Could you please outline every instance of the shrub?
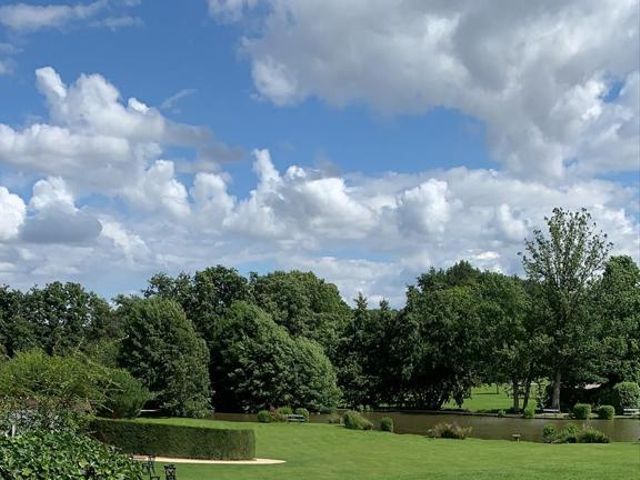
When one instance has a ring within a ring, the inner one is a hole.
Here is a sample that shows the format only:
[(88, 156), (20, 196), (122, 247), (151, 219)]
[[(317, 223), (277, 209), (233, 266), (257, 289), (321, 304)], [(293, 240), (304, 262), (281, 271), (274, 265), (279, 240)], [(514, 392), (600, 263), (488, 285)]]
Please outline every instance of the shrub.
[(618, 413), (623, 414), (625, 409), (635, 409), (640, 408), (640, 386), (634, 382), (621, 382), (614, 386), (613, 391), (613, 403)]
[(380, 421), (380, 430), (388, 432), (393, 432), (394, 430), (394, 423), (392, 418), (388, 417), (383, 417)]
[(498, 409), (497, 416), (501, 418), (505, 416), (506, 414), (505, 410), (501, 409), (499, 411)]
[(573, 414), (574, 418), (581, 420), (587, 420), (590, 418), (592, 409), (590, 404), (580, 403), (576, 403), (573, 408)]
[(615, 414), (615, 409), (613, 406), (609, 405), (603, 405), (598, 408), (598, 418), (600, 419), (607, 420), (611, 420), (614, 418)]
[(305, 419), (306, 422), (309, 422), (310, 412), (305, 408), (300, 407), (295, 409), (294, 413), (298, 415), (302, 415)]
[(230, 460), (243, 460), (255, 458), (255, 438), (253, 430), (240, 430), (220, 429), (134, 421), (98, 419), (91, 423), (92, 434), (97, 439), (120, 449), (127, 453), (149, 453), (161, 456), (201, 459)]
[(347, 411), (343, 416), (343, 422), (346, 428), (354, 430), (370, 430), (373, 428), (373, 424), (362, 416), (360, 413), (353, 411)]
[(292, 414), (293, 413), (293, 409), (292, 408), (288, 406), (284, 406), (277, 409), (278, 413), (283, 416)]
[(529, 405), (524, 409), (523, 414), (523, 418), (528, 419), (533, 419), (535, 415), (536, 410), (536, 406), (534, 405)]
[(606, 434), (596, 429), (588, 427), (578, 433), (577, 438), (577, 443), (609, 443), (610, 440)]
[(138, 416), (143, 406), (150, 399), (150, 393), (141, 383), (125, 370), (119, 369), (115, 369), (110, 372), (109, 386), (107, 392), (105, 400), (98, 410), (99, 415), (114, 418), (134, 418)]
[(272, 419), (270, 412), (266, 410), (262, 410), (257, 413), (257, 421), (261, 423), (269, 423), (273, 420)]
[(543, 428), (543, 438), (545, 442), (550, 443), (556, 440), (558, 433), (556, 428), (555, 425), (551, 424), (545, 424)]
[(336, 413), (331, 413), (327, 418), (327, 422), (330, 424), (341, 424), (342, 422), (342, 417)]
[(472, 427), (461, 427), (455, 422), (451, 424), (445, 423), (441, 423), (437, 424), (434, 428), (430, 430), (428, 436), (432, 438), (464, 439), (472, 433)]
[(569, 423), (558, 433), (555, 439), (554, 443), (577, 443), (577, 437), (581, 429), (576, 425), (572, 423)]
[[(58, 432), (36, 431), (10, 438), (0, 437), (0, 478), (16, 480), (46, 480), (50, 479), (83, 480), (87, 478), (105, 478), (116, 480), (143, 480), (142, 465), (116, 452), (114, 448), (103, 444), (84, 435), (80, 435), (70, 432)], [(88, 477), (89, 470), (96, 476)]]

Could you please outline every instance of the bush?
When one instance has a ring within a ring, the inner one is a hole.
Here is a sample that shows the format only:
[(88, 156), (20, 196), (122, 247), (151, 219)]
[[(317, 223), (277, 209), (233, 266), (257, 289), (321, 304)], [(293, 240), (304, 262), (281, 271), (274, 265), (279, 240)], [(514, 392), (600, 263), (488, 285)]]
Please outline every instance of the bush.
[(284, 406), (277, 409), (278, 413), (283, 416), (289, 415), (293, 414), (293, 410), (292, 408), (288, 406)]
[(353, 411), (347, 411), (343, 416), (343, 422), (346, 428), (354, 430), (370, 430), (373, 428), (373, 424), (362, 416), (360, 413)]
[(195, 427), (157, 423), (148, 423), (136, 421), (97, 419), (91, 423), (92, 435), (97, 439), (132, 454), (151, 454), (170, 457), (202, 459), (227, 460), (247, 460), (255, 457), (255, 438), (253, 430), (236, 430)]
[(610, 440), (606, 434), (598, 430), (591, 427), (587, 427), (578, 433), (577, 438), (577, 443), (609, 443)]
[(535, 405), (529, 405), (524, 409), (523, 414), (523, 418), (528, 419), (532, 419), (535, 417), (536, 407)]
[(388, 432), (393, 432), (394, 430), (394, 423), (392, 418), (388, 417), (383, 417), (380, 421), (380, 430)]
[(501, 418), (505, 416), (506, 414), (505, 410), (501, 409), (499, 411), (498, 409), (497, 416)]
[(432, 438), (462, 439), (466, 439), (465, 438), (472, 433), (472, 427), (461, 427), (455, 422), (451, 424), (445, 423), (437, 424), (434, 428), (429, 431), (428, 436)]
[(614, 418), (615, 414), (615, 409), (613, 406), (609, 405), (603, 405), (598, 408), (598, 418), (600, 419), (607, 420), (611, 420)]
[[(38, 431), (11, 438), (0, 437), (0, 478), (15, 480), (47, 480), (51, 479), (82, 480), (89, 478), (107, 478), (111, 480), (143, 480), (142, 464), (129, 460), (126, 456), (118, 454), (115, 449), (83, 435), (78, 435), (71, 432), (55, 432)], [(95, 477), (88, 477), (88, 471), (94, 472)]]
[(262, 410), (258, 412), (257, 417), (257, 421), (261, 423), (270, 423), (272, 420), (271, 413), (266, 410)]
[(577, 437), (580, 432), (580, 428), (575, 424), (569, 423), (558, 433), (554, 441), (556, 443), (577, 443)]
[(556, 428), (555, 425), (551, 424), (545, 424), (543, 428), (543, 438), (545, 442), (550, 443), (556, 440), (558, 433)]
[(592, 409), (590, 404), (580, 403), (576, 403), (573, 408), (573, 415), (575, 419), (582, 420), (587, 420), (590, 418)]
[(298, 415), (302, 415), (305, 419), (306, 422), (310, 422), (309, 421), (310, 414), (309, 411), (305, 408), (299, 407), (301, 408), (296, 408), (294, 413)]
[(341, 424), (342, 422), (342, 417), (336, 413), (332, 413), (328, 416), (327, 421), (330, 424)]
[(104, 403), (99, 407), (98, 412), (100, 416), (115, 418), (134, 418), (138, 416), (143, 406), (150, 399), (150, 393), (141, 383), (125, 370), (119, 369), (110, 371), (110, 382)]
[(640, 408), (640, 386), (634, 382), (622, 382), (614, 386), (612, 402), (615, 407), (618, 414), (623, 414), (625, 409), (636, 409)]

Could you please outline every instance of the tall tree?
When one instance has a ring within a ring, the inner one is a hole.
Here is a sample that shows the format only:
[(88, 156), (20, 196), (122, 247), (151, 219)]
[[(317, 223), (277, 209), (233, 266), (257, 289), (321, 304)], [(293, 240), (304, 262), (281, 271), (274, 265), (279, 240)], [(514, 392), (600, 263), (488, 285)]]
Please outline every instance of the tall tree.
[(173, 415), (195, 417), (205, 415), (210, 408), (210, 384), (207, 368), (209, 361), (209, 353), (205, 343), (196, 333), (193, 325), (176, 302), (161, 298), (153, 298), (119, 297), (117, 314), (122, 322), (125, 335), (118, 356), (119, 366), (128, 370), (154, 394), (160, 408)]
[(587, 306), (593, 283), (603, 268), (612, 245), (607, 239), (607, 235), (598, 230), (589, 213), (584, 209), (572, 213), (556, 207), (551, 217), (545, 218), (547, 225), (547, 233), (540, 229), (534, 230), (532, 238), (525, 240), (525, 252), (522, 256), (523, 267), (529, 278), (540, 284), (544, 309), (543, 321), (546, 333), (552, 340), (549, 352), (549, 365), (553, 387), (552, 400), (552, 408), (559, 409), (562, 378), (578, 365), (582, 357), (588, 354), (595, 342), (593, 325), (589, 320)]

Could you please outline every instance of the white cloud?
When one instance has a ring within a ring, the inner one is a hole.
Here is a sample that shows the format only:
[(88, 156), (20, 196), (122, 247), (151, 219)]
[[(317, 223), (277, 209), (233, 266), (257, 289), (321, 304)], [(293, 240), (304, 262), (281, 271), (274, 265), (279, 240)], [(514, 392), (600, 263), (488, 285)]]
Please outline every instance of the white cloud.
[[(386, 113), (421, 113), (439, 106), (456, 109), (486, 122), (488, 138), (496, 158), (514, 172), (561, 178), (569, 168), (572, 173), (636, 170), (640, 153), (639, 110), (631, 97), (636, 97), (640, 54), (640, 7), (636, 0), (562, 0), (494, 2), (479, 0), (409, 2), (393, 0), (366, 1), (318, 0), (270, 0), (254, 11), (262, 18), (262, 28), (249, 30), (252, 35), (242, 39), (242, 48), (251, 58), (254, 83), (258, 94), (278, 105), (288, 105), (315, 95), (336, 106), (362, 101)], [(240, 1), (210, 1), (211, 14), (238, 20), (253, 5)], [(604, 98), (615, 80), (624, 83), (623, 95), (608, 102)]]
[(14, 31), (27, 32), (31, 32), (46, 28), (60, 28), (72, 22), (86, 20), (96, 16), (99, 13), (106, 8), (108, 4), (107, 0), (98, 0), (94, 2), (86, 4), (64, 5), (33, 5), (22, 3), (11, 4), (0, 6), (0, 24)]
[(26, 214), (26, 207), (24, 201), (17, 195), (10, 192), (6, 187), (0, 186), (0, 242), (5, 241), (17, 236), (20, 228), (24, 222)]

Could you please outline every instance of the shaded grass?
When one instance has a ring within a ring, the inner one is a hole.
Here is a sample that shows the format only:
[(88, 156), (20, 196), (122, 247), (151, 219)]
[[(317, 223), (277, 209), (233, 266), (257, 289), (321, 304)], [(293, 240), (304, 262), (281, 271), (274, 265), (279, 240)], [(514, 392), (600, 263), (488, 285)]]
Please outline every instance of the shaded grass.
[(364, 432), (347, 430), (340, 426), (316, 424), (269, 424), (225, 422), (208, 420), (176, 419), (146, 419), (138, 421), (162, 422), (223, 428), (253, 428), (256, 433), (258, 457), (287, 460), (287, 464), (268, 466), (228, 466), (178, 465), (179, 480), (229, 480), (244, 479), (267, 480), (348, 480), (352, 479), (379, 480), (457, 479), (466, 478), (477, 480), (500, 479), (535, 480), (541, 479), (568, 480), (625, 480), (640, 478), (640, 445), (631, 443), (554, 445), (534, 443), (470, 439), (464, 440), (433, 440), (415, 435), (399, 435), (382, 432)]
[[(512, 404), (512, 400), (505, 392), (502, 386), (496, 391), (496, 385), (484, 385), (479, 387), (474, 387), (470, 398), (466, 399), (462, 405), (462, 409), (474, 412), (486, 412), (511, 409)], [(444, 409), (455, 409), (459, 408), (453, 400), (443, 406)]]

